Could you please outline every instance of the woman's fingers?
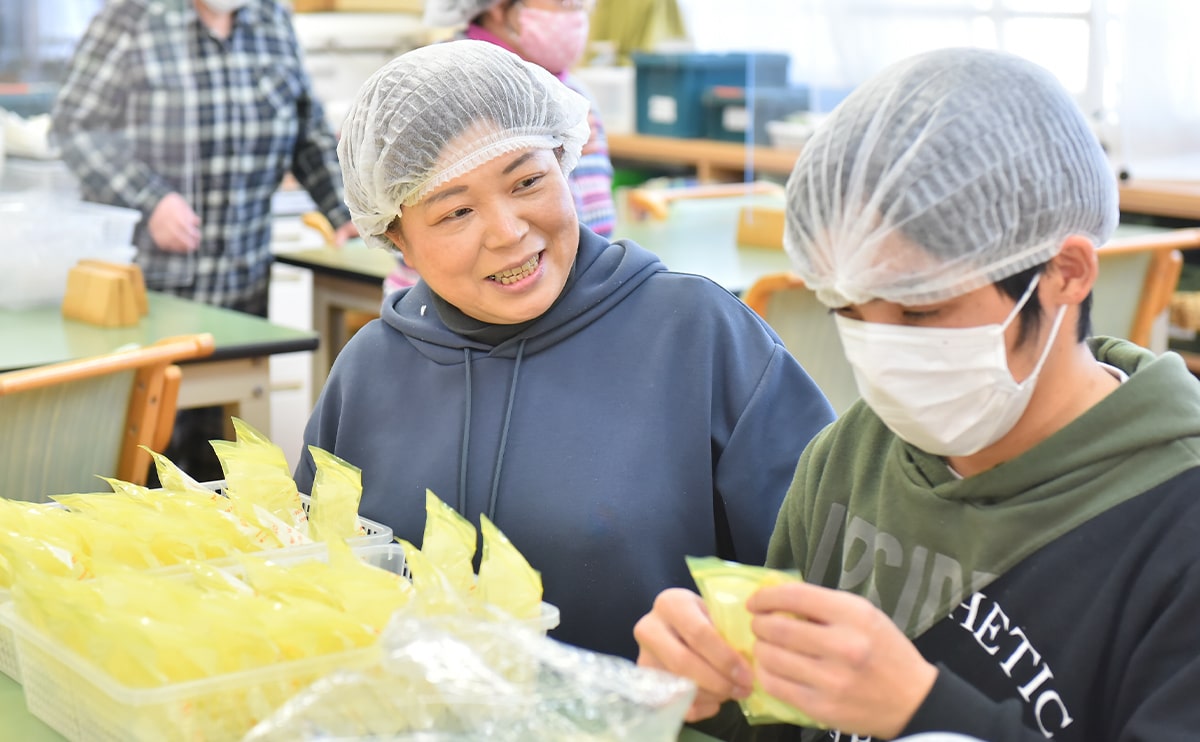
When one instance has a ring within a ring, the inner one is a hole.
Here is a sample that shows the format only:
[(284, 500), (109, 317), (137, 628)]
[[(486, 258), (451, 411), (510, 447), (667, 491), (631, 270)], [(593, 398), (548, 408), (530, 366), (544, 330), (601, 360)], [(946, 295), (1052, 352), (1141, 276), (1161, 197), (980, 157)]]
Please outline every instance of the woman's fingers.
[(752, 676), (748, 662), (727, 644), (716, 630), (699, 596), (684, 589), (671, 589), (659, 594), (651, 611), (636, 624), (634, 634), (639, 646), (638, 665), (658, 668), (692, 680), (697, 686), (697, 696), (688, 715), (689, 722), (715, 714), (723, 702), (731, 698), (745, 698), (752, 688)]

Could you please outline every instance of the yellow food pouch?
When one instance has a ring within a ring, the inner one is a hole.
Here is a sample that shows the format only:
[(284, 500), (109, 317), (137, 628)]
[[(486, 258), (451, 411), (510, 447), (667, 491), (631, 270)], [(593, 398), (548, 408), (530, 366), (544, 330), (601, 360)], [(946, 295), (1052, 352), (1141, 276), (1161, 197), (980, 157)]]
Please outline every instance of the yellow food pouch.
[(473, 564), (477, 536), (475, 527), (456, 511), (437, 497), (432, 491), (426, 489), (426, 510), (427, 518), (423, 534), (421, 553), (454, 587), (461, 595), (466, 596), (473, 592), (475, 585), (475, 576)]
[(378, 634), (357, 617), (349, 615), (322, 603), (297, 598), (276, 601), (276, 609), (262, 614), (264, 625), (285, 659), (298, 659), (371, 646), (378, 640)]
[(31, 503), (0, 498), (0, 588), (7, 588), (13, 585), (21, 571), (31, 569), (49, 574), (75, 578), (85, 576), (86, 564), (81, 561), (83, 547), (76, 533), (64, 526), (71, 516), (69, 512), (52, 505)]
[(518, 619), (531, 619), (540, 615), (543, 587), (540, 573), (534, 569), (510, 541), (487, 516), (481, 514), (480, 519), (483, 545), (481, 562), (477, 583), (478, 598), (486, 604), (497, 606)]
[(422, 551), (406, 540), (396, 538), (404, 550), (406, 563), (412, 579), (412, 595), (409, 605), (413, 615), (418, 616), (444, 615), (468, 612), (467, 603), (468, 594), (461, 592)]
[(81, 517), (74, 525), (84, 534), (89, 546), (89, 553), (97, 563), (96, 571), (101, 573), (100, 562), (141, 568), (174, 565), (186, 559), (219, 558), (239, 550), (254, 548), (252, 541), (239, 533), (223, 514), (205, 499), (186, 493), (174, 499), (146, 488), (112, 479), (106, 479), (114, 489), (113, 494), (79, 494), (56, 496), (56, 500)]
[(323, 573), (329, 569), (327, 564), (316, 561), (301, 563), (291, 567), (278, 564), (271, 560), (253, 556), (241, 555), (238, 561), (244, 572), (246, 582), (260, 595), (275, 600), (286, 601), (297, 598), (319, 603), (334, 608), (340, 609), (340, 602), (337, 595), (327, 591), (322, 583), (328, 580), (312, 579), (319, 572)]
[[(763, 587), (801, 581), (800, 573), (732, 562), (713, 557), (697, 557), (687, 556), (687, 564), (716, 628), (723, 638), (750, 663), (754, 665), (753, 648), (755, 638), (751, 628), (751, 614), (745, 605), (750, 596)], [(766, 693), (756, 680), (751, 695), (738, 702), (749, 724), (785, 723), (807, 727), (821, 727), (815, 721), (794, 706)]]
[(309, 445), (308, 449), (315, 463), (315, 474), (312, 487), (309, 514), (309, 536), (315, 541), (335, 541), (359, 535), (363, 532), (358, 523), (358, 510), (362, 492), (361, 469), (322, 449)]
[(84, 653), (91, 638), (89, 625), (95, 615), (103, 610), (103, 600), (95, 590), (90, 588), (91, 581), (82, 581), (32, 571), (22, 574), (20, 580), (13, 586), (12, 597), (16, 613), (32, 625), (56, 636), (63, 644)]
[(9, 587), (18, 584), (30, 574), (39, 574), (79, 579), (89, 576), (89, 566), (79, 553), (38, 537), (28, 536), (6, 529), (0, 531), (0, 556), (5, 564), (0, 576), (4, 581), (0, 586)]
[(408, 603), (412, 595), (413, 587), (409, 580), (402, 575), (367, 563), (358, 557), (344, 541), (328, 541), (329, 568), (323, 577), (332, 583), (325, 587), (339, 595), (343, 610), (350, 615), (355, 616), (379, 632), (383, 631), (395, 611)]
[(163, 454), (156, 452), (145, 446), (140, 446), (152, 457), (158, 478), (165, 493), (175, 495), (189, 493), (207, 499), (224, 507), (232, 507), (227, 499), (201, 484), (181, 469)]
[(284, 546), (310, 542), (306, 516), (282, 449), (272, 443), (260, 432), (240, 419), (232, 418), (237, 441), (210, 441), (225, 474), (226, 491), (238, 514), (247, 520), (275, 532)]

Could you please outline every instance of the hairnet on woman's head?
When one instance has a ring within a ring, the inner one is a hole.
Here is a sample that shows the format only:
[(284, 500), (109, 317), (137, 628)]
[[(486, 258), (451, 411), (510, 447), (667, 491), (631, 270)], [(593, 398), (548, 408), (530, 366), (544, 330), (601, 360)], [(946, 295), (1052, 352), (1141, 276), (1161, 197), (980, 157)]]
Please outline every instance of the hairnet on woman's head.
[(465, 25), (481, 13), (503, 0), (425, 0), (423, 22), (426, 26), (445, 27), (461, 26)]
[(961, 295), (1050, 260), (1068, 235), (1083, 234), (1099, 246), (1108, 239), (1118, 220), (1116, 181), (1102, 148), (1066, 90), (1045, 69), (1011, 54), (977, 49), (945, 49), (918, 55), (893, 65), (858, 88), (825, 120), (804, 147), (788, 181), (785, 244), (799, 274), (827, 306), (842, 306), (880, 299), (909, 305), (935, 302)]
[(338, 151), (344, 181), (346, 201), (356, 227), (370, 246), (390, 247), (392, 243), (382, 236), (404, 206), (412, 206), (434, 189), (501, 155), (525, 149), (559, 149), (559, 163), (565, 175), (574, 168), (589, 134), (587, 99), (571, 90), (545, 70), (496, 45), (481, 41), (459, 40), (422, 47), (395, 58), (371, 76), (362, 86), (344, 121)]

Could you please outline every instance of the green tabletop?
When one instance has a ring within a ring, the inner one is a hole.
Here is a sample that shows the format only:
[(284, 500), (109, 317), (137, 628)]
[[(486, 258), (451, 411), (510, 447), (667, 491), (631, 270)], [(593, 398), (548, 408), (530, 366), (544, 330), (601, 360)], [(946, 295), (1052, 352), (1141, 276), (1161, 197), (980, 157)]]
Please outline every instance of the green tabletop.
[(313, 269), (322, 273), (371, 283), (375, 286), (379, 286), (395, 265), (397, 259), (395, 254), (386, 250), (367, 247), (361, 239), (351, 239), (341, 248), (320, 247), (294, 251), (281, 252), (274, 256), (277, 262)]
[(7, 740), (20, 740), (24, 742), (58, 742), (65, 739), (27, 711), (22, 687), (5, 674), (0, 673), (0, 729), (3, 733), (2, 737)]
[(214, 336), (215, 354), (200, 360), (205, 362), (244, 358), (315, 349), (319, 340), (314, 332), (277, 325), (259, 317), (154, 292), (148, 292), (149, 312), (135, 325), (124, 327), (105, 327), (63, 318), (58, 304), (20, 310), (0, 309), (0, 370), (23, 368), (106, 353), (128, 344), (145, 345), (165, 337), (209, 331)]
[[(790, 261), (781, 249), (736, 245), (738, 211), (743, 205), (782, 205), (780, 197), (767, 195), (681, 200), (670, 204), (670, 216), (663, 220), (651, 219), (627, 220), (616, 227), (614, 237), (629, 239), (657, 254), (670, 270), (706, 276), (735, 293), (743, 292), (757, 278), (765, 274), (789, 270)], [(391, 252), (366, 247), (361, 240), (350, 240), (341, 250), (325, 247), (278, 253), (275, 258), (278, 262), (309, 268), (321, 274), (361, 281), (377, 289), (397, 260)]]

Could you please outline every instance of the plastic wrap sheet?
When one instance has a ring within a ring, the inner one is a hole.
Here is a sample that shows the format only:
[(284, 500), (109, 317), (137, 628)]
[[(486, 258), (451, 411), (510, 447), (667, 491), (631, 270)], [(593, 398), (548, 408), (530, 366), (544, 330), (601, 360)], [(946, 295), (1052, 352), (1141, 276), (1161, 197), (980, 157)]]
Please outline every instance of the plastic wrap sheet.
[(335, 673), (317, 681), (248, 733), (244, 742), (268, 742), (302, 740), (392, 740), (398, 742), (445, 742), (463, 740), (588, 740), (676, 740), (696, 689), (691, 682), (663, 672), (638, 667), (626, 659), (589, 652), (554, 641), (513, 622), (488, 622), (467, 616), (415, 617), (399, 612), (382, 637), (383, 659), (378, 667), (365, 671)]

